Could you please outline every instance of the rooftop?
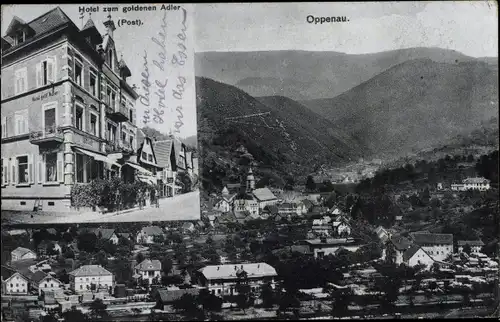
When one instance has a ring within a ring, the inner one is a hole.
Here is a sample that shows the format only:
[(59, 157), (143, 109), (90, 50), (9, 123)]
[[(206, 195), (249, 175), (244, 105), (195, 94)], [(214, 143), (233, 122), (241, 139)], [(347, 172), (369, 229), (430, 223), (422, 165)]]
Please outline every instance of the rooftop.
[(464, 246), (468, 244), (468, 245), (473, 246), (484, 246), (484, 243), (480, 240), (472, 240), (468, 241), (464, 240), (460, 240), (457, 242), (458, 246)]
[(112, 273), (105, 269), (101, 266), (99, 265), (84, 265), (69, 273), (69, 275), (78, 276), (99, 276), (112, 275)]
[(275, 195), (273, 194), (269, 188), (258, 188), (253, 191), (253, 195), (260, 201), (266, 201), (273, 200), (277, 199)]
[(160, 227), (156, 226), (147, 226), (142, 228), (141, 232), (148, 236), (161, 235), (163, 234), (163, 230)]
[(11, 254), (13, 256), (21, 257), (31, 252), (31, 253), (35, 253), (35, 252), (29, 249), (22, 247), (18, 247), (12, 251)]
[(160, 271), (162, 267), (161, 262), (158, 260), (154, 260), (146, 259), (139, 264), (135, 266), (135, 269), (143, 271)]
[(422, 245), (425, 244), (453, 244), (453, 235), (451, 234), (439, 234), (427, 233), (418, 232), (414, 233), (410, 233), (411, 238), (415, 241), (415, 243)]
[(264, 277), (277, 276), (276, 270), (273, 267), (266, 263), (249, 263), (245, 264), (241, 264), (213, 265), (202, 268), (198, 271), (201, 273), (209, 280), (216, 279), (237, 279), (237, 273), (242, 271), (246, 272), (249, 278), (256, 277)]

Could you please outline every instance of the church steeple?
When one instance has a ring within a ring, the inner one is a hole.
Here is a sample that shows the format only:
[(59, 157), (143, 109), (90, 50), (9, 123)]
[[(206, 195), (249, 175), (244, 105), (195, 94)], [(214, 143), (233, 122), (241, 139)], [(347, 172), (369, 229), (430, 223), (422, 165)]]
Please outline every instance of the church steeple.
[(117, 29), (116, 28), (114, 22), (111, 17), (111, 15), (109, 15), (107, 16), (108, 20), (103, 23), (106, 28), (107, 32), (107, 33), (109, 36), (109, 37), (113, 38), (113, 31)]
[(252, 169), (250, 166), (248, 173), (246, 181), (246, 191), (247, 193), (251, 193), (255, 188), (255, 178), (254, 178)]

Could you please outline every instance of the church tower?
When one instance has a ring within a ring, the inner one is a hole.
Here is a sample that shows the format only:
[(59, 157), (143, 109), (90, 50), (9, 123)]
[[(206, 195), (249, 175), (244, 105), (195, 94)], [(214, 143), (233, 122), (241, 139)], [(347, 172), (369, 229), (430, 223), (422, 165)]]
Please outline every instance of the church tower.
[(252, 169), (250, 166), (248, 173), (246, 181), (246, 191), (247, 193), (251, 193), (255, 188), (255, 178), (254, 178)]

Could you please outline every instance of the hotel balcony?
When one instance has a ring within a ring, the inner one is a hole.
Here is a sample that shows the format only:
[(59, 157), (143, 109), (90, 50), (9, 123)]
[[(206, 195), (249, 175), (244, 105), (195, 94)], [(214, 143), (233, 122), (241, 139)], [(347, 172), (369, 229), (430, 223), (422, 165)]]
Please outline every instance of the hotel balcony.
[(45, 130), (37, 131), (31, 131), (30, 134), (30, 142), (33, 144), (41, 145), (42, 144), (50, 143), (54, 143), (58, 144), (63, 142), (64, 140), (64, 136), (62, 131), (59, 127), (53, 126), (49, 126), (51, 127), (46, 127)]
[(121, 141), (115, 140), (117, 141), (110, 140), (108, 139), (106, 143), (106, 147), (105, 149), (106, 153), (133, 153), (134, 151), (132, 146), (128, 143)]
[(129, 116), (128, 109), (126, 108), (124, 103), (120, 104), (115, 104), (114, 108), (111, 103), (107, 108), (106, 106), (107, 117), (112, 120), (116, 122), (124, 122), (128, 120), (129, 120)]

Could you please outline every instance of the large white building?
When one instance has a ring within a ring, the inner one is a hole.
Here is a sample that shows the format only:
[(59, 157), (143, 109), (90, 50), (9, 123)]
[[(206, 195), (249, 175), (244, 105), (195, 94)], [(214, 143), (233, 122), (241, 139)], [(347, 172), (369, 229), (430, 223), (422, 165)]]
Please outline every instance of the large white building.
[(451, 184), (451, 190), (456, 191), (465, 191), (472, 190), (485, 191), (490, 189), (490, 180), (484, 178), (478, 177), (474, 178), (468, 178), (463, 180), (462, 183)]
[(216, 265), (207, 266), (198, 270), (201, 276), (200, 281), (201, 286), (206, 288), (213, 294), (219, 296), (237, 295), (238, 293), (236, 286), (238, 282), (248, 284), (252, 292), (259, 292), (264, 284), (269, 283), (273, 289), (275, 284), (275, 279), (277, 275), (276, 271), (273, 267), (266, 263), (248, 263), (246, 264), (238, 264)]
[(11, 254), (11, 261), (13, 262), (22, 260), (27, 259), (36, 259), (37, 257), (36, 253), (33, 251), (29, 249), (21, 247), (18, 247), (12, 251)]
[(410, 234), (410, 236), (413, 240), (414, 244), (421, 246), (426, 253), (431, 256), (433, 260), (441, 261), (445, 261), (453, 252), (453, 234), (436, 234), (425, 232), (415, 232)]
[(24, 295), (28, 294), (28, 279), (24, 276), (21, 274), (17, 272), (16, 272), (4, 281), (2, 281), (2, 290), (4, 294), (11, 295)]
[(434, 261), (430, 255), (418, 245), (413, 245), (403, 253), (403, 262), (408, 266), (413, 267), (419, 265), (424, 265), (425, 269), (429, 269), (432, 265)]
[(113, 274), (101, 266), (99, 265), (85, 265), (69, 273), (70, 285), (71, 288), (74, 292), (79, 293), (91, 292), (106, 291), (110, 293), (114, 288), (114, 279)]

